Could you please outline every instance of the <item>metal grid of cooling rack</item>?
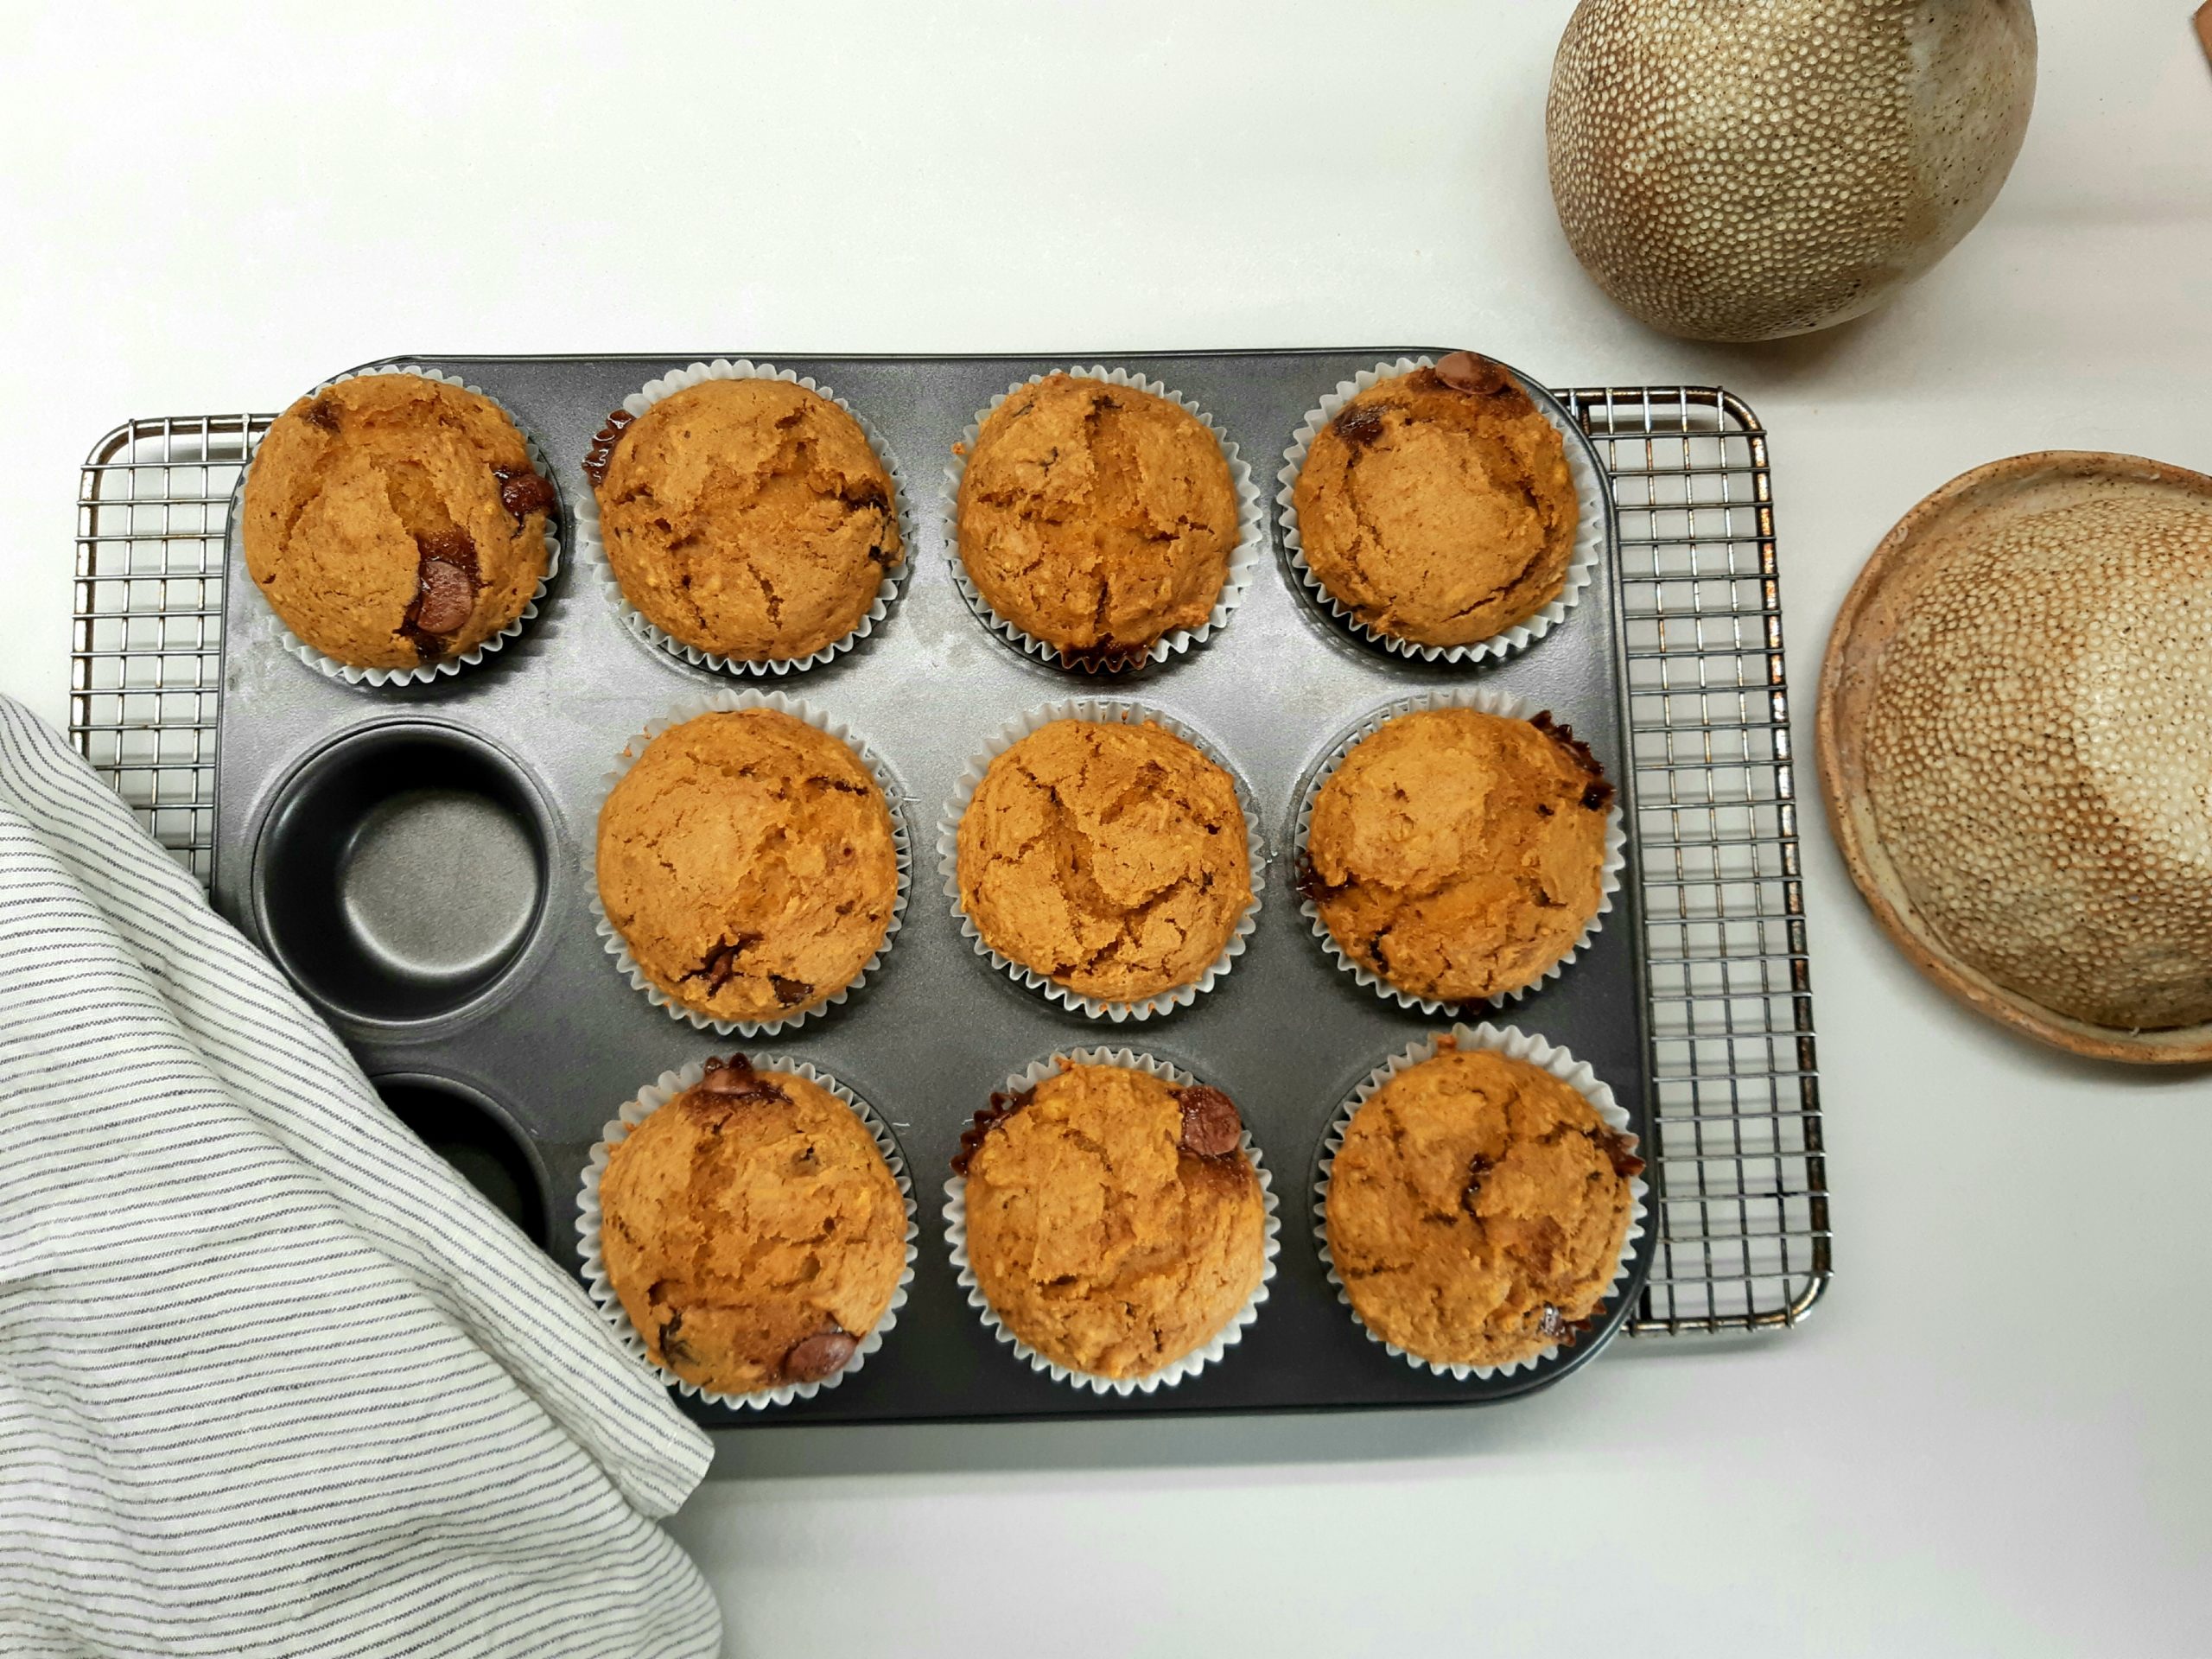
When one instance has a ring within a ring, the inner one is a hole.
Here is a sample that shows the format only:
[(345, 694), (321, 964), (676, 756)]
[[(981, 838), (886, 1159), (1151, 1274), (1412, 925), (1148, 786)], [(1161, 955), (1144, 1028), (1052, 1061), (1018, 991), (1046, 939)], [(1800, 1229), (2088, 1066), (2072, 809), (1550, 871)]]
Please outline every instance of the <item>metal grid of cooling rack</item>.
[[(1770, 475), (1764, 429), (1741, 402), (1719, 388), (1580, 388), (1560, 393), (1592, 435), (1610, 471), (1618, 506), (1655, 1064), (1655, 1185), (1662, 1225), (1652, 1278), (1629, 1329), (1638, 1335), (1762, 1329), (1795, 1324), (1827, 1284), (1830, 1243)], [(211, 870), (224, 553), (229, 504), (245, 460), (272, 416), (232, 415), (133, 421), (104, 437), (84, 464), (79, 497), (70, 720), (76, 747), (115, 785), (151, 832), (205, 883)]]

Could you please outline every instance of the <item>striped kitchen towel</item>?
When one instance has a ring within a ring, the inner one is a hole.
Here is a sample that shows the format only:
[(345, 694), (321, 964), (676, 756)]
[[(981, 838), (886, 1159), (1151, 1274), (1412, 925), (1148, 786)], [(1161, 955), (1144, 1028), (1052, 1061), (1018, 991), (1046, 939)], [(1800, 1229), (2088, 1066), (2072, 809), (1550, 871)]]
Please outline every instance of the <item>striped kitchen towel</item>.
[(697, 1570), (658, 1526), (704, 1475), (709, 1445), (594, 1315), (581, 1289), (386, 1111), (344, 1047), (54, 733), (0, 696), (0, 1652), (73, 1655), (687, 1656), (718, 1650), (720, 1616)]

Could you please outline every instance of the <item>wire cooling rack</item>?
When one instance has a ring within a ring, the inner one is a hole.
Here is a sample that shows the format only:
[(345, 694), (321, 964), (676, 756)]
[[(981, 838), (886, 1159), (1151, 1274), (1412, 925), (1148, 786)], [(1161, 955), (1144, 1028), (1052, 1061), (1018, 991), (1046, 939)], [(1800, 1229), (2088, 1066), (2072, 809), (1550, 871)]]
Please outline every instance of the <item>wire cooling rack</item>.
[[(1619, 514), (1632, 757), (1637, 778), (1655, 1073), (1653, 1169), (1662, 1225), (1654, 1271), (1630, 1330), (1639, 1336), (1792, 1325), (1820, 1298), (1830, 1274), (1830, 1242), (1770, 483), (1764, 430), (1745, 404), (1719, 388), (1642, 387), (1563, 391), (1609, 468)], [(79, 493), (69, 714), (73, 740), (161, 842), (204, 883), (211, 877), (223, 573), (229, 504), (246, 456), (274, 416), (239, 414), (132, 421), (101, 439), (84, 464)]]

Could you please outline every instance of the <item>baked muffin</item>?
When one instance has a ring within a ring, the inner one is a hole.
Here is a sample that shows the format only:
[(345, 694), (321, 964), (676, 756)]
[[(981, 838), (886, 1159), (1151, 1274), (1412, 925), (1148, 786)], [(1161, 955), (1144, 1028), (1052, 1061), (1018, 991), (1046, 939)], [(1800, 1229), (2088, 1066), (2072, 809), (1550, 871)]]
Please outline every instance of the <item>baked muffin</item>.
[(957, 882), (961, 906), (988, 944), (1004, 957), (1081, 995), (1109, 1001), (1136, 1001), (1196, 981), (1227, 946), (1253, 897), (1246, 823), (1230, 775), (1189, 744), (1150, 721), (1137, 725), (1066, 719), (1043, 726), (994, 758), (963, 815), (957, 830)]
[(683, 644), (733, 661), (779, 661), (804, 658), (849, 635), (872, 607), (885, 572), (904, 560), (892, 479), (855, 419), (830, 400), (789, 381), (709, 379), (672, 394), (635, 417), (613, 415), (584, 464), (594, 486), (605, 550), (626, 600), (650, 622)]
[(1580, 1092), (1539, 1067), (1489, 1050), (1459, 1051), (1447, 1036), (1434, 1057), (1402, 1071), (1362, 1104), (1351, 1121), (1328, 1178), (1325, 1207), (1328, 1249), (1362, 1323), (1422, 1361), (1491, 1367), (1532, 1357), (1548, 1345), (1570, 1344), (1599, 1309), (1618, 1268), (1632, 1208), (1631, 1179), (1643, 1168), (1630, 1139), (1612, 1130)]
[(1164, 634), (1204, 625), (1219, 598), (1239, 532), (1236, 496), (1228, 461), (1212, 431), (1177, 404), (1130, 387), (1057, 372), (1015, 391), (982, 422), (959, 485), (957, 537), (961, 559), (976, 588), (998, 615), (1058, 651), (1064, 662), (1093, 670), (1134, 664)]
[(247, 571), (292, 634), (318, 652), (355, 668), (405, 669), (464, 654), (506, 629), (531, 601), (548, 569), (547, 521), (558, 499), (551, 484), (534, 471), (523, 436), (503, 410), (479, 394), (416, 374), (357, 376), (297, 401), (270, 427), (250, 467), (243, 501), (242, 537)]
[(766, 1021), (817, 1005), (851, 983), (882, 945), (894, 912), (898, 872), (892, 815), (875, 778), (844, 743), (793, 716), (765, 708), (702, 715), (657, 735), (608, 795), (599, 816), (596, 877), (603, 908), (646, 978), (681, 1005), (717, 1020)]
[(1436, 365), (1379, 382), (1345, 404), (1313, 438), (1294, 487), (1294, 503), (1305, 562), (1330, 595), (1371, 629), (1417, 645), (1446, 648), (1478, 643), (1529, 619), (1563, 592), (1580, 509), (1560, 435), (1501, 365), (1469, 353), (1454, 353)]
[(1265, 1207), (1257, 1176), (1241, 1145), (1242, 1123), (1230, 1098), (1211, 1087), (1183, 1088), (1137, 1070), (1061, 1061), (1061, 1071), (1018, 1096), (996, 1096), (964, 1137), (955, 1170), (964, 1175), (968, 1255), (979, 1287), (1004, 1326), (1046, 1357), (1073, 1370), (1116, 1379), (1144, 1376), (1205, 1345), (1242, 1310), (1262, 1280), (1265, 1266)]
[(1611, 788), (1591, 751), (1543, 713), (1524, 721), (1457, 707), (1401, 715), (1358, 742), (1318, 791), (1301, 862), (1300, 887), (1338, 945), (1352, 961), (1403, 992), (1446, 1003), (1495, 997), (1534, 983), (1573, 948), (1599, 910)]
[(703, 1081), (657, 1109), (613, 1148), (600, 1183), (602, 1256), (611, 1284), (653, 1361), (703, 1389), (734, 1394), (822, 1379), (840, 1371), (886, 1313), (905, 1269), (907, 1214), (902, 1192), (869, 1130), (852, 1110), (819, 1085), (793, 1074), (754, 1071), (742, 1054), (709, 1062)]

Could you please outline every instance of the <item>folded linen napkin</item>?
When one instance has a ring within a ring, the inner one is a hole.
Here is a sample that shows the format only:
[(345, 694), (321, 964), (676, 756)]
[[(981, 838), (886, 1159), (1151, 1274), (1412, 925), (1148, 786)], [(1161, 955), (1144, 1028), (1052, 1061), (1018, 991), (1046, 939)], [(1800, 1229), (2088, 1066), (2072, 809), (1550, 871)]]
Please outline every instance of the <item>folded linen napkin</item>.
[(707, 1655), (719, 1649), (719, 1614), (696, 1569), (657, 1525), (702, 1478), (710, 1448), (654, 1378), (623, 1354), (574, 1283), (385, 1110), (346, 1050), (54, 733), (0, 696), (0, 1650), (60, 1655)]

